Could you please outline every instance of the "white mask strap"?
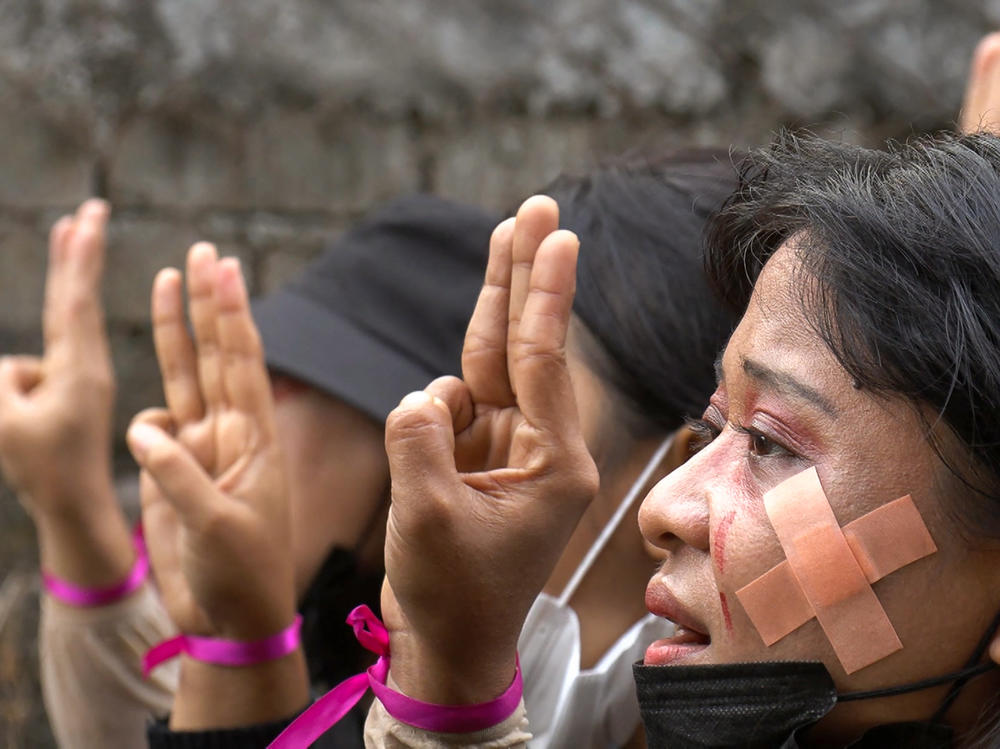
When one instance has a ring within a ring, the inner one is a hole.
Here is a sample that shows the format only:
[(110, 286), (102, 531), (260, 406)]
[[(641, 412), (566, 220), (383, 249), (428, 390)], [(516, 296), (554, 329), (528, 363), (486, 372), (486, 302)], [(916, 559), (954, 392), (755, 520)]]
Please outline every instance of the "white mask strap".
[(644, 488), (670, 448), (675, 438), (674, 433), (663, 441), (646, 465), (598, 537), (581, 562), (579, 566), (559, 597), (559, 605), (566, 605), (575, 593), (580, 584), (624, 518), (640, 492)]

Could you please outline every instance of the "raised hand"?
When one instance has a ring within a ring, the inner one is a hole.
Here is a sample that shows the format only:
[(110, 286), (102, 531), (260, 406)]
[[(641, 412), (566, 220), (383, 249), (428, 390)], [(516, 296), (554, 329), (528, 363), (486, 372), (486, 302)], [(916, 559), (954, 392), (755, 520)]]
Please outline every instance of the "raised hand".
[(142, 471), (143, 516), (147, 542), (165, 606), (178, 628), (186, 633), (250, 640), (270, 635), (287, 626), (296, 615), (284, 466), (275, 433), (270, 386), (238, 263), (234, 258), (217, 261), (213, 247), (201, 244), (193, 246), (188, 259), (188, 283), (194, 342), (188, 334), (183, 309), (180, 274), (171, 268), (160, 272), (154, 283), (152, 308), (155, 339), (168, 409), (151, 409), (137, 416), (127, 436)]
[[(284, 461), (276, 438), (270, 385), (237, 260), (217, 260), (213, 246), (199, 243), (190, 250), (187, 265), (190, 315), (195, 341), (187, 334), (179, 273), (171, 268), (160, 272), (154, 283), (152, 303), (155, 340), (168, 409), (151, 409), (137, 416), (128, 433), (129, 445), (142, 470), (141, 489), (146, 540), (166, 610), (182, 633), (249, 642), (276, 634), (290, 625), (295, 616), (295, 595)], [(291, 715), (307, 704), (308, 686), (302, 649), (276, 660), (235, 668), (182, 659), (181, 678), (170, 723), (176, 730), (197, 730), (262, 722)]]
[(959, 128), (962, 133), (970, 133), (979, 131), (1000, 132), (1000, 33), (992, 33), (982, 39), (976, 49), (971, 66), (960, 117)]
[(58, 576), (83, 585), (101, 585), (115, 582), (126, 574), (135, 556), (127, 528), (112, 489), (111, 438), (114, 380), (100, 297), (109, 206), (96, 198), (81, 204), (75, 215), (62, 217), (51, 229), (43, 315), (44, 357), (8, 356), (0, 360), (0, 470), (38, 526), (43, 567)]
[(475, 703), (493, 699), (507, 688), (514, 674), (517, 640), (524, 618), (598, 487), (597, 470), (583, 440), (565, 357), (565, 345), (574, 291), (578, 241), (572, 233), (558, 230), (558, 207), (547, 197), (533, 197), (494, 232), (484, 286), (467, 333), (463, 355), (463, 378), (438, 378), (424, 392), (407, 395), (386, 422), (386, 444), (392, 479), (392, 499), (386, 541), (387, 583), (383, 590), (383, 615), (391, 636), (392, 677), (407, 695), (439, 704)]

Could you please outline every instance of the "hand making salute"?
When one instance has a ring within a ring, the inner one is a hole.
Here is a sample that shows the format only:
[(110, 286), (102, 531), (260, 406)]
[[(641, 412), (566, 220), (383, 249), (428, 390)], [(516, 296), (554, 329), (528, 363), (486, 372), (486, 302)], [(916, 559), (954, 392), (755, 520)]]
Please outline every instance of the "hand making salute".
[[(596, 469), (583, 441), (564, 353), (572, 303), (577, 242), (571, 232), (559, 231), (556, 205), (547, 198), (534, 198), (493, 234), (486, 282), (468, 332), (463, 360), (464, 379), (438, 379), (425, 392), (408, 395), (387, 424), (387, 448), (395, 478), (386, 552), (388, 571), (383, 603), (393, 656), (390, 679), (408, 697), (442, 705), (485, 702), (508, 689), (516, 669), (516, 644), (522, 621), (597, 487)], [(189, 255), (188, 280), (194, 342), (189, 341), (183, 321), (179, 274), (168, 269), (158, 276), (153, 295), (157, 348), (165, 374), (168, 409), (143, 412), (129, 430), (129, 443), (143, 471), (143, 500), (148, 542), (166, 606), (183, 634), (231, 644), (261, 641), (294, 627), (294, 596), (282, 460), (273, 437), (272, 403), (259, 347), (235, 260), (216, 261), (210, 246), (198, 245)], [(257, 724), (295, 714), (308, 701), (301, 652), (295, 649), (280, 656), (238, 668), (182, 655), (181, 680), (169, 726), (176, 731)], [(504, 526), (513, 521), (535, 533), (506, 546)], [(376, 743), (393, 728), (380, 729), (378, 715), (369, 730)], [(430, 539), (441, 554), (414, 556)], [(484, 522), (464, 526), (455, 519), (471, 514)], [(497, 559), (507, 560), (507, 576), (496, 577)], [(483, 597), (479, 585), (492, 578), (493, 587)], [(506, 589), (524, 591), (516, 600), (502, 594)]]
[[(128, 432), (129, 445), (142, 469), (143, 516), (147, 542), (164, 604), (182, 634), (238, 641), (257, 641), (293, 626), (297, 614), (285, 465), (275, 435), (271, 389), (237, 260), (218, 261), (210, 244), (194, 245), (188, 260), (188, 286), (194, 342), (188, 335), (182, 301), (180, 273), (169, 269), (158, 274), (153, 293), (154, 338), (163, 371), (167, 408), (140, 413)], [(208, 718), (225, 720), (252, 704), (260, 721), (283, 717), (307, 702), (308, 686), (302, 652), (296, 648), (283, 657), (242, 668), (243, 677), (223, 693), (213, 690), (214, 672), (227, 667), (182, 656), (181, 681), (171, 716), (171, 726), (182, 730), (205, 727)]]
[[(517, 639), (525, 615), (551, 572), (571, 532), (597, 490), (597, 471), (584, 443), (566, 361), (566, 341), (574, 290), (578, 241), (572, 233), (558, 230), (558, 208), (552, 200), (539, 196), (524, 202), (516, 218), (501, 224), (493, 234), (485, 283), (469, 326), (463, 358), (463, 378), (438, 379), (423, 392), (408, 395), (389, 418), (386, 440), (394, 489), (386, 548), (387, 581), (382, 600), (393, 658), (390, 675), (406, 694), (429, 702), (445, 704), (485, 702), (503, 692), (514, 677)], [(512, 525), (522, 530), (519, 534), (507, 533)]]
[(30, 514), (36, 526), (44, 585), (39, 635), (41, 679), (46, 708), (58, 745), (67, 749), (83, 749), (134, 746), (143, 740), (148, 716), (167, 714), (177, 671), (164, 667), (144, 682), (138, 678), (144, 645), (170, 636), (174, 631), (147, 579), (148, 566), (140, 540), (134, 539), (115, 492), (111, 461), (111, 427), (115, 382), (100, 295), (110, 206), (94, 198), (83, 203), (74, 215), (59, 219), (50, 232), (43, 318), (44, 356), (5, 356), (0, 362), (0, 470)]

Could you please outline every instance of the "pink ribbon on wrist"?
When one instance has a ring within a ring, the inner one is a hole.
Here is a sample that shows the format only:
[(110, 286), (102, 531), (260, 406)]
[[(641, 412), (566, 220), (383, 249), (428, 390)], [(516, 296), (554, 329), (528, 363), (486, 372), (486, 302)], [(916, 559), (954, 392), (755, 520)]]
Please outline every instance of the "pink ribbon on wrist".
[(136, 559), (126, 578), (120, 582), (107, 587), (87, 587), (74, 584), (43, 570), (42, 575), (43, 586), (51, 596), (64, 603), (76, 607), (98, 607), (108, 605), (123, 599), (139, 588), (147, 579), (149, 572), (149, 560), (143, 537), (141, 524), (137, 524), (133, 537), (133, 543), (136, 553)]
[(275, 634), (256, 641), (238, 641), (181, 634), (157, 644), (145, 652), (142, 661), (144, 679), (161, 663), (183, 654), (202, 662), (228, 666), (248, 666), (280, 658), (296, 650), (299, 646), (302, 617), (297, 614), (292, 624)]
[(363, 605), (352, 610), (347, 620), (360, 645), (379, 656), (378, 661), (364, 672), (348, 678), (321, 697), (299, 716), (269, 745), (268, 749), (298, 749), (309, 746), (346, 715), (370, 688), (391, 716), (404, 723), (425, 730), (444, 733), (466, 733), (481, 730), (499, 724), (512, 715), (520, 703), (523, 691), (522, 673), (518, 662), (513, 681), (504, 693), (490, 702), (472, 705), (439, 705), (416, 700), (391, 689), (387, 684), (390, 663), (388, 630), (367, 606)]

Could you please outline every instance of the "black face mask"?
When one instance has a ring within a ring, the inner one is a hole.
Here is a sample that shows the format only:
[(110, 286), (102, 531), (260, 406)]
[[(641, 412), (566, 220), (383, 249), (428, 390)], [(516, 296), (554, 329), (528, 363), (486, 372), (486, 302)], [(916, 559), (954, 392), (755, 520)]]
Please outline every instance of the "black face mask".
[(909, 684), (870, 691), (838, 694), (830, 674), (820, 662), (774, 662), (696, 666), (646, 666), (638, 663), (633, 666), (639, 704), (649, 749), (703, 749), (711, 747), (743, 747), (747, 749), (795, 749), (809, 728), (841, 702), (888, 697), (951, 683), (952, 687), (933, 716), (927, 721), (879, 725), (849, 746), (859, 748), (905, 747), (919, 749), (951, 747), (954, 733), (943, 718), (965, 685), (973, 678), (995, 668), (995, 663), (981, 661), (1000, 623), (998, 614), (961, 671)]
[(681, 749), (709, 747), (745, 747), (749, 749), (768, 749), (797, 745), (787, 743), (800, 729), (810, 726), (831, 710), (836, 703), (836, 689), (825, 667), (818, 663), (752, 663), (702, 666), (633, 666), (641, 713), (650, 749)]
[[(706, 749), (710, 747), (742, 747), (746, 749), (794, 749), (807, 729), (832, 710), (839, 700), (832, 678), (821, 663), (801, 662), (769, 662), (702, 666), (647, 666), (636, 664), (633, 671), (649, 749)], [(951, 743), (951, 728), (940, 724), (921, 723), (882, 726), (864, 737), (857, 747), (946, 747)]]
[(381, 616), (380, 605), (384, 568), (366, 569), (359, 562), (360, 552), (371, 539), (379, 526), (384, 526), (390, 496), (387, 482), (380, 502), (372, 511), (354, 548), (333, 546), (299, 603), (299, 611), (302, 616), (301, 637), (312, 685), (323, 693), (345, 679), (359, 673), (372, 664), (373, 656), (358, 643), (351, 627), (345, 625), (349, 613), (360, 604), (366, 604), (377, 616)]
[(324, 691), (348, 677), (358, 673), (371, 664), (371, 654), (359, 645), (351, 628), (344, 625), (348, 615), (358, 604), (366, 603), (378, 616), (381, 590), (384, 574), (381, 570), (361, 570), (356, 552), (342, 547), (333, 547), (303, 598), (299, 608), (303, 619), (301, 635), (312, 683)]

